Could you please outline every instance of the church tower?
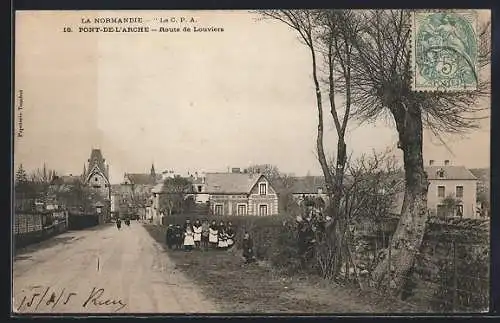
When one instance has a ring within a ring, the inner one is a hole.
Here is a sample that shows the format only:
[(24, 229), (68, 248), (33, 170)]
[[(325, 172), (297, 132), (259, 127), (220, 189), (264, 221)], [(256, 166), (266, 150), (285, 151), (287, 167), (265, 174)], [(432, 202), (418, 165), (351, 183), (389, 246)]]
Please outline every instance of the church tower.
[(100, 149), (92, 149), (90, 158), (88, 160), (88, 166), (86, 171), (85, 180), (85, 184), (97, 190), (104, 199), (110, 199), (110, 190), (111, 188), (108, 176), (108, 168), (103, 157)]

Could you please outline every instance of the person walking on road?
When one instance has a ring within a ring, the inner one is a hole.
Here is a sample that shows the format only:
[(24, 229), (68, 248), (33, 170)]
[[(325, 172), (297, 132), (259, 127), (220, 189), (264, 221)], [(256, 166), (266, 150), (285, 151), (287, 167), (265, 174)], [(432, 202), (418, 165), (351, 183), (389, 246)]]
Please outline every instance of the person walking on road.
[(121, 220), (122, 219), (118, 218), (116, 220), (116, 225), (118, 230), (122, 229), (121, 228)]
[(200, 248), (202, 231), (202, 227), (201, 223), (199, 219), (197, 219), (194, 224), (193, 226), (194, 236), (194, 240), (195, 246), (198, 250)]

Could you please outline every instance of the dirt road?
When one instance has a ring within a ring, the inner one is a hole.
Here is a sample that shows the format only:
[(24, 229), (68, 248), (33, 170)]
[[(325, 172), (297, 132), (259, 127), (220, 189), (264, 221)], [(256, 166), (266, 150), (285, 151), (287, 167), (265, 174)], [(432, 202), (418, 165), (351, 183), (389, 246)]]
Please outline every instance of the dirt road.
[(217, 312), (216, 306), (204, 298), (197, 287), (182, 274), (169, 259), (160, 245), (154, 241), (140, 223), (133, 222), (130, 227), (123, 226), (121, 232), (114, 226), (90, 230), (68, 232), (53, 238), (60, 241), (47, 242), (50, 246), (43, 248), (43, 244), (36, 250), (17, 256), (14, 263), (13, 280), (13, 311), (23, 313), (209, 313)]

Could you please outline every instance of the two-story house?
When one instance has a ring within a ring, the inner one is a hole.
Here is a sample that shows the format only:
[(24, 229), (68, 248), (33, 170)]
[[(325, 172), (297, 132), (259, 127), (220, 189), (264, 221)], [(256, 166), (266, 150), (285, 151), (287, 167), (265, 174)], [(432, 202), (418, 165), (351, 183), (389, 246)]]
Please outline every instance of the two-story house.
[[(261, 216), (274, 215), (278, 214), (278, 194), (264, 174), (244, 173), (235, 168), (232, 172), (222, 173), (206, 173), (187, 178), (192, 182), (192, 189), (186, 192), (186, 196), (193, 196), (196, 202), (209, 205), (209, 212), (214, 215), (254, 215)], [(158, 219), (161, 217), (160, 202), (161, 195), (167, 193), (163, 184), (159, 184), (152, 190), (153, 196), (150, 216), (154, 219)]]
[(429, 182), (428, 193), (428, 199), (427, 203), (429, 211), (437, 215), (441, 215), (448, 211), (445, 199), (451, 196), (456, 202), (455, 215), (470, 218), (476, 217), (476, 206), (477, 184), (478, 180), (465, 166), (452, 166), (449, 161), (445, 161), (443, 165), (437, 165), (431, 160), (429, 164), (425, 169), (427, 173)]
[(261, 216), (274, 215), (278, 214), (278, 194), (264, 174), (248, 173), (243, 173), (234, 168), (232, 173), (209, 173), (205, 174), (204, 184), (202, 184), (203, 193), (208, 194), (208, 197), (211, 213), (215, 215), (250, 215)]

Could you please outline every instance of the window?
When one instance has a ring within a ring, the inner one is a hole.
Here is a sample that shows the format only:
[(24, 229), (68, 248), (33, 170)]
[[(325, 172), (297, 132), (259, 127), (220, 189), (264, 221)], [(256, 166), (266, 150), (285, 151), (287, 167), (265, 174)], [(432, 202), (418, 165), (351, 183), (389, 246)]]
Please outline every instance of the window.
[(259, 216), (263, 216), (267, 215), (267, 205), (260, 205), (259, 208)]
[(442, 168), (437, 171), (437, 176), (440, 178), (444, 178), (444, 171)]
[(97, 182), (98, 180), (97, 176), (96, 178), (95, 176), (94, 181)]
[(198, 192), (202, 192), (202, 187), (200, 184), (198, 187)]
[(237, 210), (237, 215), (246, 215), (247, 211), (246, 210), (246, 205), (238, 205)]
[(223, 206), (222, 204), (219, 204), (215, 205), (215, 215), (223, 215)]
[(266, 183), (260, 183), (259, 186), (259, 194), (262, 195), (266, 195), (267, 193), (267, 187)]
[(463, 186), (456, 186), (456, 197), (459, 198), (463, 198), (463, 188), (464, 190)]
[(440, 197), (444, 198), (445, 196), (445, 186), (439, 186), (437, 187), (438, 191), (438, 197)]

